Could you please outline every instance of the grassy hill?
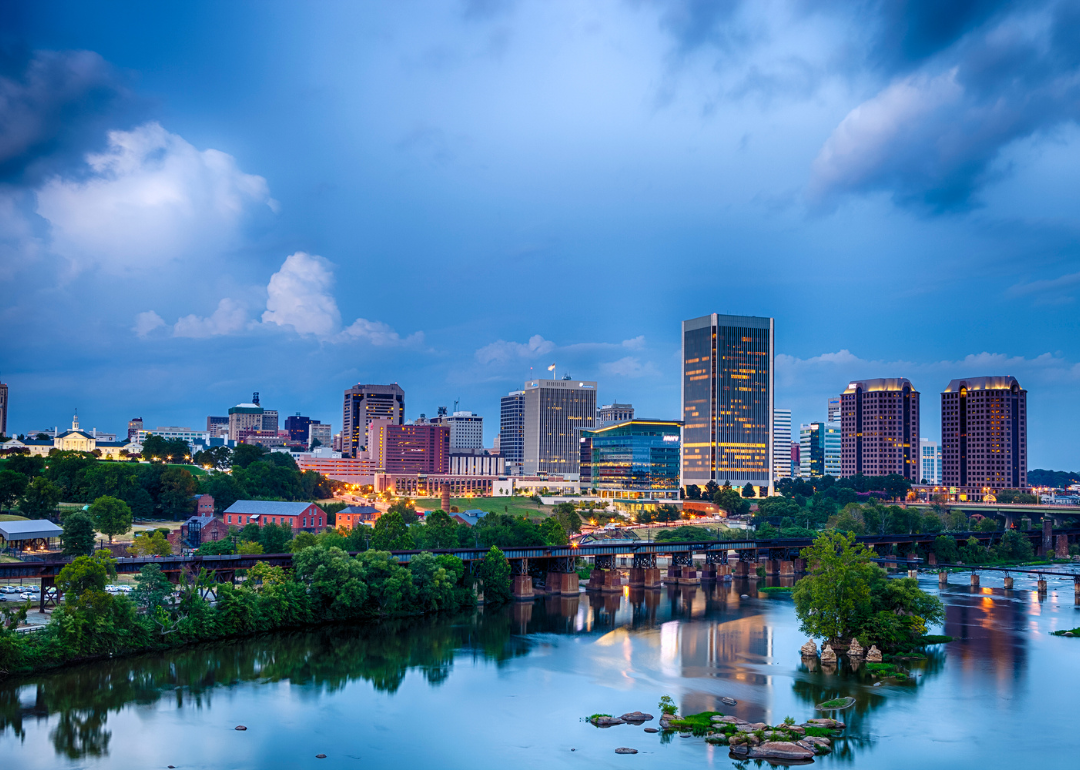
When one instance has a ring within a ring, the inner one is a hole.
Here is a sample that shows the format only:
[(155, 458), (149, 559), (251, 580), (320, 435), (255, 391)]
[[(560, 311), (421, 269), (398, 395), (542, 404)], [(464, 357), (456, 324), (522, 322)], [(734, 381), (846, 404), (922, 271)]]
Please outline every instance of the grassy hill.
[[(535, 502), (528, 497), (513, 497), (457, 498), (451, 498), (450, 504), (462, 511), (470, 509), (501, 513), (507, 513), (517, 516), (525, 515), (531, 518), (548, 518), (551, 514), (552, 508)], [(441, 506), (441, 502), (436, 498), (417, 499), (417, 507), (426, 510), (433, 510)]]

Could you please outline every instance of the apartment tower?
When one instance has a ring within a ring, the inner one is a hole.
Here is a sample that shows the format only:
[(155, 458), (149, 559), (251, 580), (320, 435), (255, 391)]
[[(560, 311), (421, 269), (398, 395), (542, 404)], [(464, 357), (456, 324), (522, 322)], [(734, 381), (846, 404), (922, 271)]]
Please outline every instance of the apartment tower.
[(684, 363), (682, 397), (683, 433), (682, 484), (703, 486), (710, 481), (742, 486), (748, 482), (762, 490), (773, 491), (774, 409), (774, 319), (756, 317), (713, 314), (682, 322), (682, 358)]
[(841, 396), (841, 474), (846, 477), (855, 475), (878, 476), (897, 474), (916, 484), (920, 481), (919, 442), (920, 414), (919, 394), (907, 378), (880, 378), (851, 382)]
[(942, 485), (957, 488), (958, 493), (978, 493), (987, 488), (994, 491), (1010, 488), (1023, 488), (1027, 486), (1027, 471), (1026, 392), (1012, 376), (988, 376), (952, 380), (941, 396), (942, 460)]

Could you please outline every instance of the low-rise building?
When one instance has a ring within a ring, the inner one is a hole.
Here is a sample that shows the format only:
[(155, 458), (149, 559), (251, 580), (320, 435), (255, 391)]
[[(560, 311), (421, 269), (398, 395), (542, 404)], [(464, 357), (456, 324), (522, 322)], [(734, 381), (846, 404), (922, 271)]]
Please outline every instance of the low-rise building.
[(449, 494), (456, 497), (477, 496), (492, 496), (498, 477), (468, 476), (441, 474), (406, 474), (376, 473), (375, 478), (375, 491), (380, 493), (387, 492), (400, 496), (417, 497), (437, 496), (441, 494), (444, 487), (449, 487)]
[(215, 502), (213, 496), (206, 494), (197, 494), (193, 496), (196, 503), (196, 507), (195, 516), (213, 516), (215, 511)]
[(617, 507), (629, 510), (651, 509), (664, 502), (679, 499), (680, 446), (681, 422), (670, 420), (633, 419), (599, 428), (581, 431), (580, 483), (583, 490), (591, 490), (594, 495), (613, 501)]
[(489, 513), (487, 511), (476, 509), (471, 509), (463, 512), (451, 513), (449, 517), (458, 523), (471, 527), (475, 525)]
[(241, 527), (251, 523), (261, 526), (272, 524), (290, 526), (294, 532), (304, 531), (311, 532), (319, 532), (326, 528), (326, 514), (316, 503), (297, 502), (239, 500), (225, 510), (223, 515), (226, 524)]
[(198, 548), (202, 543), (219, 541), (229, 536), (230, 532), (229, 527), (222, 518), (213, 516), (211, 504), (211, 511), (210, 515), (198, 514), (191, 517), (180, 525), (178, 541), (172, 537), (168, 538), (173, 545), (180, 545), (194, 549)]
[(370, 506), (349, 506), (336, 513), (336, 527), (340, 529), (351, 530), (358, 526), (373, 526), (381, 514), (377, 508)]

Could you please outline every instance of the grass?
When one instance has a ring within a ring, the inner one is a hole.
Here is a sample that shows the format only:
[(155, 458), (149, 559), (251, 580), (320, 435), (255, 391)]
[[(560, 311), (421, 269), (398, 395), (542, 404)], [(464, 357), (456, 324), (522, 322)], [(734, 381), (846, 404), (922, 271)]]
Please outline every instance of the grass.
[(14, 514), (0, 514), (0, 521), (15, 521), (26, 520), (26, 517)]
[(836, 731), (824, 727), (816, 726), (808, 726), (804, 728), (806, 737), (824, 737), (831, 738), (837, 735)]
[(1052, 635), (1063, 636), (1067, 633), (1071, 633), (1075, 636), (1080, 636), (1080, 627), (1072, 629), (1066, 629), (1053, 632), (1052, 631)]
[(701, 735), (714, 727), (711, 718), (715, 716), (723, 716), (722, 712), (703, 712), (696, 714), (686, 715), (676, 720), (669, 721), (669, 729), (684, 732), (688, 731), (692, 732), (696, 735)]
[(837, 709), (848, 704), (848, 698), (836, 698), (819, 704), (819, 708), (824, 709)]
[(794, 590), (794, 586), (767, 586), (765, 587), (759, 587), (758, 590), (760, 592), (790, 592)]
[(888, 663), (867, 663), (866, 667), (869, 672), (876, 677), (881, 677), (901, 679), (906, 679), (908, 675), (894, 664)]
[[(513, 497), (461, 498), (451, 498), (450, 502), (451, 506), (456, 506), (460, 511), (471, 510), (482, 510), (492, 513), (508, 513), (514, 516), (527, 516), (531, 518), (548, 518), (551, 514), (551, 508), (538, 503), (527, 497), (514, 496)], [(438, 498), (419, 498), (417, 502), (419, 507), (430, 510), (440, 507), (441, 503)]]

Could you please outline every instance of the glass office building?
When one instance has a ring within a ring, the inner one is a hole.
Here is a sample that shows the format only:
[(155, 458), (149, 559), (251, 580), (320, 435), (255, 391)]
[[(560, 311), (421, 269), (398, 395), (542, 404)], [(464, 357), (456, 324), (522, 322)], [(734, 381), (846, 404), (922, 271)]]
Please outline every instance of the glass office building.
[(770, 318), (712, 314), (683, 322), (683, 434), (682, 484), (703, 486), (710, 481), (742, 486), (748, 482), (771, 493), (773, 488), (773, 429), (774, 413), (773, 379), (774, 321)]
[(680, 462), (680, 423), (676, 421), (636, 419), (592, 430), (583, 430), (581, 436), (581, 476), (582, 490), (591, 489), (599, 496), (641, 504), (678, 499)]

